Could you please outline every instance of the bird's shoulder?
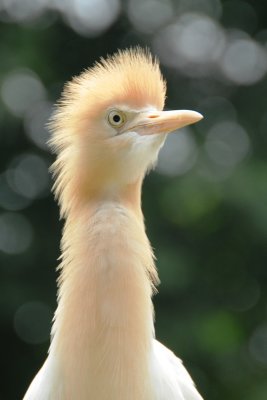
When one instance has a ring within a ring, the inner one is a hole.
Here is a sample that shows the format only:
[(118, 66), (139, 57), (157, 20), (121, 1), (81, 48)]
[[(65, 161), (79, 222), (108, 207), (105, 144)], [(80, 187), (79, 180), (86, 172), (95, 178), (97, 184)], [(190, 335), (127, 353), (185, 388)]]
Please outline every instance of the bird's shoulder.
[(179, 358), (170, 350), (158, 341), (153, 339), (152, 375), (153, 379), (153, 385), (155, 389), (155, 400), (203, 400), (201, 396), (198, 392), (192, 379)]
[(23, 399), (24, 400), (47, 400), (62, 399), (62, 384), (57, 373), (56, 364), (52, 357), (49, 355), (41, 368), (34, 378), (29, 387)]

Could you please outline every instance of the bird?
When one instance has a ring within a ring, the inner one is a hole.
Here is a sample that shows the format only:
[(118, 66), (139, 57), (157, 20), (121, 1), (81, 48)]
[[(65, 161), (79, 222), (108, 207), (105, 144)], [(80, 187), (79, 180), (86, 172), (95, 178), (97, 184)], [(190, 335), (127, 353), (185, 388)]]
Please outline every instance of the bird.
[(50, 346), (47, 358), (26, 392), (23, 400), (202, 400), (201, 396), (181, 360), (155, 338), (152, 297), (159, 282), (153, 251), (147, 236), (141, 205), (141, 190), (144, 177), (156, 164), (159, 152), (169, 133), (190, 124), (196, 123), (203, 118), (199, 112), (187, 110), (163, 111), (166, 94), (166, 83), (162, 75), (158, 59), (147, 49), (132, 47), (101, 59), (66, 84), (49, 123), (51, 134), (49, 143), (57, 158), (51, 168), (55, 180), (53, 190), (60, 207), (60, 217), (64, 219), (59, 270), (57, 307), (53, 321)]

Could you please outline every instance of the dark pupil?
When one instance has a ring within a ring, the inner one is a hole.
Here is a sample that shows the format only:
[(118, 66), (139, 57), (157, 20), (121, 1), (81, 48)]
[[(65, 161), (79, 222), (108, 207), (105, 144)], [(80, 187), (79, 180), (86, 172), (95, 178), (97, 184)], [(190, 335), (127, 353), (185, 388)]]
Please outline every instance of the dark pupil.
[(116, 123), (120, 122), (121, 118), (118, 114), (117, 114), (113, 116), (113, 121)]

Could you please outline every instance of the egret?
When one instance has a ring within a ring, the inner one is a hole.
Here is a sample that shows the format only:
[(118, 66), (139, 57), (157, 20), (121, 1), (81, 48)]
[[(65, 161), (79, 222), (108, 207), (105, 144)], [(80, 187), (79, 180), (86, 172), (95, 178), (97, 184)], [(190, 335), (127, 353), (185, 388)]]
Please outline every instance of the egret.
[(23, 400), (198, 400), (202, 399), (180, 359), (155, 339), (153, 307), (151, 297), (159, 281), (151, 247), (146, 234), (141, 205), (141, 188), (143, 179), (148, 170), (155, 165), (160, 149), (163, 145), (167, 134), (184, 126), (199, 121), (202, 117), (199, 113), (187, 110), (163, 111), (166, 88), (158, 63), (149, 52), (138, 47), (122, 51), (100, 61), (67, 84), (50, 123), (52, 133), (50, 144), (57, 157), (52, 167), (55, 178), (54, 191), (60, 205), (61, 217), (65, 219), (61, 245), (61, 258), (57, 308), (54, 318), (48, 357), (29, 387)]

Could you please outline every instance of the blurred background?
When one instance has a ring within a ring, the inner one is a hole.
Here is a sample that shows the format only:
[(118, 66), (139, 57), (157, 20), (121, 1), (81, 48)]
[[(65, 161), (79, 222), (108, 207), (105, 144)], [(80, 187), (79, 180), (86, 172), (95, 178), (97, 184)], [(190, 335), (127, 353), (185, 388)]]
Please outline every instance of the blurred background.
[(182, 358), (205, 398), (216, 400), (267, 400), (267, 159), (267, 3), (263, 1), (218, 0), (0, 0), (0, 300), (2, 353), (0, 399), (20, 400), (28, 385), (46, 357), (52, 316), (56, 306), (56, 269), (62, 223), (59, 219), (57, 206), (50, 192), (52, 179), (47, 170), (53, 159), (46, 144), (49, 135), (45, 127), (54, 102), (60, 95), (64, 83), (96, 60), (118, 49), (135, 45), (148, 46), (159, 59), (168, 84), (167, 109), (193, 109), (203, 113), (205, 118), (202, 122), (170, 136), (160, 156), (158, 168), (146, 178), (143, 193), (143, 206), (150, 239), (155, 250), (162, 283), (154, 300), (156, 311), (156, 328), (158, 338)]

